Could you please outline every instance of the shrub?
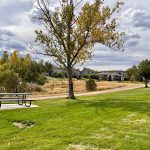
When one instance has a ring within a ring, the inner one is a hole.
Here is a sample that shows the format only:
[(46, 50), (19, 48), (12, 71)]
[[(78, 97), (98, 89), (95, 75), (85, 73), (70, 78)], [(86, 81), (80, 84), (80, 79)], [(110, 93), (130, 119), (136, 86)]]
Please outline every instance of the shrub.
[(44, 85), (45, 84), (47, 79), (44, 75), (40, 75), (38, 79), (37, 80), (37, 84), (40, 85)]
[(34, 90), (36, 92), (43, 92), (43, 90), (40, 86), (36, 86)]
[(1, 71), (0, 78), (0, 85), (5, 88), (6, 91), (11, 92), (18, 92), (19, 88), (19, 87), (21, 80), (18, 75), (18, 74), (13, 71), (15, 70), (6, 70), (2, 72)]
[(22, 82), (24, 81), (20, 82), (20, 84), (18, 86), (18, 92), (22, 93), (23, 92), (27, 92), (27, 86), (26, 82)]
[(89, 79), (89, 75), (85, 74), (84, 76), (83, 74), (83, 78)]
[(95, 91), (97, 87), (96, 83), (94, 79), (90, 79), (86, 81), (86, 89), (89, 91)]
[(43, 91), (42, 87), (34, 83), (35, 84), (28, 83), (27, 86), (26, 91), (29, 92), (43, 92)]
[(54, 72), (53, 75), (54, 78), (62, 78), (63, 77), (62, 73), (60, 73)]
[(92, 79), (100, 80), (99, 79), (99, 75), (95, 74), (91, 74), (90, 77)]
[(0, 93), (4, 93), (5, 91), (4, 87), (0, 87)]
[(73, 78), (80, 79), (81, 78), (79, 74), (79, 76), (75, 74), (73, 74)]

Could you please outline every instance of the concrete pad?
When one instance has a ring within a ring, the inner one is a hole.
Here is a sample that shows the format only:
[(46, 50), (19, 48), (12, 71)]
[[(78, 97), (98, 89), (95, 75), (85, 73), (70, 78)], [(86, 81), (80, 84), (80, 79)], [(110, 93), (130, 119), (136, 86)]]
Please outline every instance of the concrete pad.
[(24, 105), (12, 104), (2, 104), (0, 110), (4, 110), (17, 109), (27, 108), (31, 108), (40, 107), (36, 105), (32, 105), (29, 107), (25, 107)]

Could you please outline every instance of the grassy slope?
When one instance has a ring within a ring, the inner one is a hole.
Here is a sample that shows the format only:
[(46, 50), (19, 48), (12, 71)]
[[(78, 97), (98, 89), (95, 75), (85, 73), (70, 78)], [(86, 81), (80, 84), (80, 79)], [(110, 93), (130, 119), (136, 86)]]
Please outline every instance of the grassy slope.
[[(70, 102), (67, 100), (58, 100), (42, 101), (34, 102), (42, 107), (37, 108), (27, 109), (14, 110), (0, 111), (0, 150), (47, 150), (80, 149), (78, 148), (93, 150), (109, 149), (114, 150), (150, 150), (150, 89), (139, 89), (135, 90), (117, 93), (93, 96), (91, 97), (82, 97), (78, 98), (78, 101)], [(15, 127), (12, 123), (15, 120), (27, 120), (35, 122), (37, 124), (35, 126), (29, 129), (20, 129)]]

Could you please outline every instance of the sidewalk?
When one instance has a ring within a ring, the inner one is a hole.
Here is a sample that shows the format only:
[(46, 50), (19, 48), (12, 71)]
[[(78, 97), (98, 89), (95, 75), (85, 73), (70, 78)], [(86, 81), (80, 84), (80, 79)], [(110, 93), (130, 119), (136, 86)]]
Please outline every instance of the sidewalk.
[[(134, 89), (142, 88), (145, 86), (143, 85), (137, 85), (129, 87), (124, 87), (107, 90), (99, 91), (90, 92), (82, 93), (75, 94), (75, 96), (87, 96), (101, 94), (111, 93), (119, 91), (131, 90)], [(29, 99), (36, 100), (40, 100), (53, 99), (62, 98), (66, 98), (67, 96), (67, 94), (61, 94), (57, 95), (49, 96), (37, 97), (31, 98)]]

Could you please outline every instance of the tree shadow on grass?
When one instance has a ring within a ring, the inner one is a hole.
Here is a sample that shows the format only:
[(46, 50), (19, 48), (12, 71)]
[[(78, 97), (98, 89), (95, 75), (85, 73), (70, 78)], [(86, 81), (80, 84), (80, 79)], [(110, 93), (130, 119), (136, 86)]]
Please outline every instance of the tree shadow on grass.
[(114, 99), (116, 100), (110, 99), (102, 99), (104, 100), (99, 100), (92, 102), (94, 101), (85, 100), (82, 102), (80, 102), (80, 104), (82, 103), (86, 106), (84, 107), (95, 107), (97, 111), (97, 109), (102, 109), (103, 109), (103, 110), (111, 108), (111, 109), (115, 109), (117, 108), (129, 111), (137, 112), (145, 114), (144, 113), (146, 113), (148, 115), (150, 115), (150, 101), (143, 102), (145, 101), (141, 100), (132, 100), (128, 101), (120, 99)]

